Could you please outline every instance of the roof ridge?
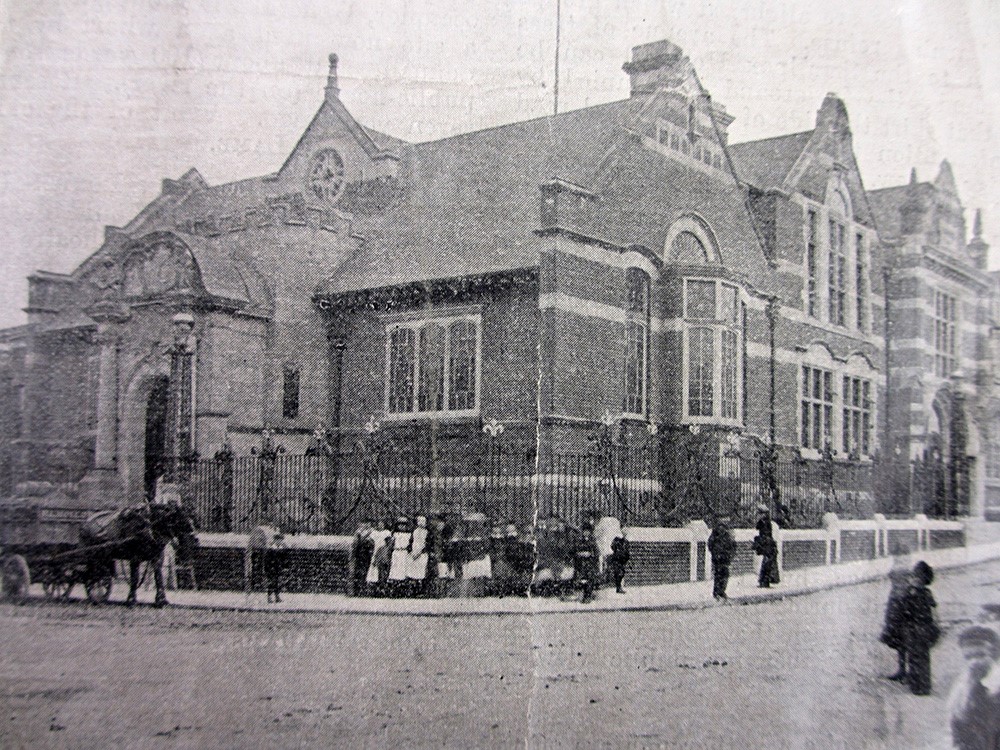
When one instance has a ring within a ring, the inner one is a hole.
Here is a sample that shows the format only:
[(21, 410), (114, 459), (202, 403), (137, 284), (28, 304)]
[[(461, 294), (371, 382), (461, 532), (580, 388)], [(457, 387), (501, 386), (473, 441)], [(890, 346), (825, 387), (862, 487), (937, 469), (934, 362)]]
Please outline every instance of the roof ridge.
[(745, 141), (729, 144), (728, 148), (733, 148), (745, 145), (762, 143), (767, 141), (771, 141), (785, 138), (789, 138), (807, 135), (811, 135), (815, 130), (813, 127), (811, 130), (799, 131), (792, 133), (777, 135), (754, 140)]
[(476, 130), (459, 133), (432, 140), (415, 142), (411, 144), (416, 147), (441, 143), (447, 141), (469, 136), (473, 136), (496, 130), (535, 123), (545, 120), (553, 120), (582, 113), (599, 108), (625, 104), (631, 101), (631, 97), (624, 99), (592, 105), (562, 112), (556, 114), (552, 114), (490, 126)]

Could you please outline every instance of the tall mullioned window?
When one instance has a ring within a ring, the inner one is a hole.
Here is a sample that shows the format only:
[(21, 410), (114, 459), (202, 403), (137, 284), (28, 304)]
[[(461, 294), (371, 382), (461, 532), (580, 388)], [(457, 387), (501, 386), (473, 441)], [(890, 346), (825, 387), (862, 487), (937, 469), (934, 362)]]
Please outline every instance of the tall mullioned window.
[(842, 395), (843, 405), (842, 426), (842, 446), (845, 454), (857, 456), (869, 456), (871, 451), (872, 410), (871, 397), (871, 381), (857, 377), (844, 376)]
[(935, 374), (941, 377), (948, 377), (956, 370), (956, 338), (957, 316), (957, 301), (954, 296), (941, 292), (935, 292), (934, 329), (934, 366)]
[(740, 418), (741, 398), (742, 308), (737, 287), (718, 280), (686, 279), (684, 298), (686, 370), (685, 375), (685, 413), (688, 418), (711, 418), (716, 421), (737, 422)]
[(807, 228), (806, 263), (807, 279), (807, 297), (806, 301), (807, 313), (810, 317), (819, 317), (818, 292), (819, 285), (818, 254), (818, 245), (819, 223), (817, 212), (809, 209)]
[(856, 324), (859, 331), (867, 331), (869, 323), (868, 318), (869, 288), (867, 254), (864, 242), (864, 237), (861, 233), (857, 233), (855, 239), (856, 262), (855, 267), (856, 318)]
[(282, 416), (287, 419), (293, 419), (297, 417), (299, 413), (300, 383), (300, 369), (295, 365), (286, 365), (283, 369), (283, 383)]
[(833, 376), (830, 371), (807, 365), (802, 367), (801, 434), (801, 445), (805, 448), (821, 450), (830, 437), (832, 429), (834, 397), (833, 388)]
[(409, 414), (426, 415), (444, 413), (466, 413), (474, 411), (478, 405), (480, 327), (478, 315), (391, 323), (387, 329), (387, 409), (390, 415)]
[(626, 326), (624, 372), (625, 382), (623, 405), (623, 412), (642, 416), (646, 414), (647, 373), (648, 367), (648, 335), (650, 308), (650, 277), (640, 269), (629, 268), (626, 275), (627, 298), (626, 305), (627, 318)]
[(845, 227), (838, 221), (830, 220), (829, 225), (828, 286), (829, 316), (829, 322), (838, 325), (845, 325), (846, 287), (847, 261), (845, 243)]

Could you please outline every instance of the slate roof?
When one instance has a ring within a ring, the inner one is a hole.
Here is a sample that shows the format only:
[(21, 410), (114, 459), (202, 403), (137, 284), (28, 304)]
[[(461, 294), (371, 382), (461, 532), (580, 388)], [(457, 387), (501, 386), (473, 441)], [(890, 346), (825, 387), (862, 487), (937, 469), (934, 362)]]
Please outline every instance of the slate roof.
[[(913, 187), (909, 184), (868, 191), (869, 202), (872, 208), (879, 233), (883, 238), (900, 236), (900, 208), (907, 200)], [(927, 182), (919, 182), (915, 186), (928, 206), (932, 199), (935, 186)]]
[(762, 190), (781, 186), (815, 131), (810, 130), (802, 132), (731, 145), (729, 151), (738, 175), (740, 179)]
[(479, 275), (537, 266), (539, 244), (532, 232), (539, 227), (540, 183), (555, 176), (586, 187), (590, 184), (622, 127), (643, 103), (624, 100), (405, 147), (399, 169), (402, 193), (396, 206), (380, 216), (356, 222), (353, 229), (366, 239), (361, 246), (319, 290), (322, 295), (408, 284), (421, 281)]

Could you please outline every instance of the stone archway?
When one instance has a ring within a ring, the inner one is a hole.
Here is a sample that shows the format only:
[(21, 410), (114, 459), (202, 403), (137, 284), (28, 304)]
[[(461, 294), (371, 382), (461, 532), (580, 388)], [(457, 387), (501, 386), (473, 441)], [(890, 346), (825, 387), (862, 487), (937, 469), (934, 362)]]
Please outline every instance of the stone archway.
[(932, 471), (932, 480), (928, 486), (929, 496), (925, 508), (929, 514), (948, 518), (968, 514), (971, 489), (970, 463), (968, 452), (970, 434), (963, 397), (944, 387), (936, 394), (932, 403), (931, 418), (928, 425), (927, 446), (925, 462)]
[[(152, 441), (151, 447), (155, 448), (157, 437), (156, 422), (162, 418), (158, 416), (159, 404), (159, 392), (164, 383), (169, 383), (169, 371), (167, 362), (142, 364), (130, 380), (123, 396), (120, 413), (121, 417), (119, 433), (119, 469), (128, 503), (138, 502), (145, 498), (148, 488), (147, 467), (149, 467), (154, 489), (156, 473), (147, 456), (147, 441)], [(165, 404), (162, 408), (162, 417), (165, 429), (166, 409)], [(154, 420), (151, 426), (148, 421), (151, 416)]]

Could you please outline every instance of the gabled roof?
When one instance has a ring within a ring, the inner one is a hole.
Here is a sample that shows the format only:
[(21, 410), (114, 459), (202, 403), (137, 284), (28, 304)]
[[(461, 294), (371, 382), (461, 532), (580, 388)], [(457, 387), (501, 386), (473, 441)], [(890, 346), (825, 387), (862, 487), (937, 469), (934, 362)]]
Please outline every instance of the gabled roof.
[(537, 266), (539, 244), (532, 232), (539, 227), (539, 184), (555, 176), (586, 187), (592, 182), (621, 127), (641, 107), (642, 101), (624, 100), (410, 146), (403, 151), (399, 172), (402, 193), (395, 207), (382, 216), (356, 222), (353, 229), (366, 239), (358, 250), (318, 292), (329, 295), (441, 279), (480, 275)]
[(729, 149), (739, 179), (761, 190), (780, 188), (815, 132), (811, 130), (802, 132), (731, 145)]

